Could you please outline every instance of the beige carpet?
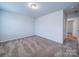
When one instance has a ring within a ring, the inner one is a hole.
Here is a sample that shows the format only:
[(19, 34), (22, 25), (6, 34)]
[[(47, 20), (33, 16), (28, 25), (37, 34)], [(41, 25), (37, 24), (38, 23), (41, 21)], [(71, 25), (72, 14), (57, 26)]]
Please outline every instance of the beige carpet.
[(5, 42), (1, 43), (0, 44), (0, 56), (3, 57), (55, 57), (62, 56), (62, 45), (58, 43), (44, 38), (37, 36), (29, 36), (31, 37), (27, 37), (15, 40)]

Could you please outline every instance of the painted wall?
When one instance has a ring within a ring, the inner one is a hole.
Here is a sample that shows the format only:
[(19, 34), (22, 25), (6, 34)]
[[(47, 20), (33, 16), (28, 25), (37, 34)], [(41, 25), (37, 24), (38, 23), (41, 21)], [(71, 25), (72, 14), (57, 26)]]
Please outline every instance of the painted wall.
[(24, 37), (35, 35), (38, 35), (42, 37), (47, 38), (54, 41), (61, 43), (63, 43), (63, 18), (64, 20), (63, 10), (59, 10), (61, 11), (57, 11), (47, 15), (40, 17), (36, 19), (31, 18), (29, 17), (23, 16), (23, 15), (12, 12), (2, 11), (2, 12), (1, 16), (2, 14), (1, 18), (2, 16), (1, 22), (2, 20), (1, 24), (2, 28), (2, 32), (1, 36), (2, 34), (2, 39), (0, 39), (0, 41), (4, 41), (11, 40)]
[(3, 35), (2, 33), (2, 39), (0, 41), (5, 41), (19, 38), (30, 36), (34, 35), (34, 19), (33, 19), (29, 17), (24, 16), (16, 13), (4, 11), (2, 11), (2, 31)]
[(1, 38), (1, 10), (0, 12), (0, 40)]
[(61, 43), (63, 43), (63, 24), (64, 26), (63, 22), (64, 18), (63, 19), (64, 15), (63, 14), (63, 10), (59, 10), (61, 11), (57, 11), (47, 15), (37, 18), (36, 23), (36, 33), (35, 34), (45, 38), (47, 38), (54, 41)]

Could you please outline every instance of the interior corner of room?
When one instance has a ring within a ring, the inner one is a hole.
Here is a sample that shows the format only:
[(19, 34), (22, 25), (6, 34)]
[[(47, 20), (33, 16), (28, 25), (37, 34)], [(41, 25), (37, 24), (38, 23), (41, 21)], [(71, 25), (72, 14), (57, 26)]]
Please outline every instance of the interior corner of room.
[[(51, 54), (51, 50), (54, 54), (54, 52), (58, 53), (61, 52), (59, 45), (60, 44), (65, 45), (63, 43), (66, 38), (66, 37), (69, 38), (66, 35), (71, 34), (72, 34), (76, 37), (73, 38), (77, 37), (78, 42), (79, 40), (79, 32), (78, 34), (79, 30), (79, 3), (73, 2), (46, 2), (30, 3), (30, 5), (27, 1), (26, 3), (24, 2), (19, 2), (13, 3), (15, 2), (11, 2), (3, 3), (5, 2), (0, 2), (0, 43), (6, 42), (10, 42), (9, 41), (11, 42), (5, 45), (6, 46), (7, 46), (12, 49), (13, 48), (18, 46), (19, 47), (21, 48), (19, 49), (18, 48), (19, 54), (19, 56), (34, 56), (39, 56), (39, 55), (42, 56), (46, 54), (50, 51)], [(16, 47), (15, 50), (11, 50), (9, 51), (10, 53), (5, 52), (7, 53), (3, 56), (15, 56), (16, 52), (11, 52), (16, 50)], [(25, 51), (22, 49), (25, 49), (29, 50), (27, 51), (28, 53), (29, 54), (25, 53), (26, 50)], [(31, 49), (31, 54), (28, 52)], [(32, 49), (36, 47), (36, 48), (38, 50)], [(39, 53), (38, 55), (34, 54), (37, 53), (38, 53), (39, 51)], [(50, 44), (46, 44), (48, 43), (46, 42), (50, 42)], [(34, 44), (35, 46), (35, 47), (31, 45)], [(27, 49), (27, 48), (29, 45), (30, 49), (29, 48)], [(21, 52), (20, 49), (21, 49), (23, 50)], [(24, 48), (22, 47), (25, 46), (26, 46)], [(16, 57), (18, 55), (17, 53)], [(46, 49), (49, 48), (48, 50)], [(44, 52), (45, 49), (45, 54)], [(14, 54), (9, 54), (12, 53)], [(23, 40), (24, 38), (24, 42)], [(59, 44), (57, 44), (58, 42)], [(21, 45), (22, 43), (23, 45)], [(42, 53), (41, 55), (40, 52), (41, 53)], [(25, 40), (26, 39), (28, 40)], [(47, 38), (47, 41), (46, 40)], [(32, 41), (33, 40), (35, 41)], [(51, 43), (52, 42), (54, 43)], [(40, 47), (41, 46), (43, 47)], [(56, 48), (53, 48), (54, 47)], [(56, 50), (57, 49), (59, 50)], [(61, 56), (61, 53), (60, 54)]]
[[(63, 26), (62, 28), (63, 22), (63, 10), (61, 9), (57, 11), (57, 10), (54, 12), (48, 13), (45, 15), (38, 17), (34, 18), (32, 17), (28, 17), (30, 16), (26, 14), (26, 15), (23, 14), (21, 10), (20, 14), (19, 12), (15, 12), (20, 8), (19, 6), (18, 9), (16, 7), (20, 4), (18, 3), (13, 3), (17, 6), (12, 8), (9, 6), (9, 7), (7, 6), (11, 3), (4, 3), (2, 4), (3, 8), (4, 9), (0, 10), (0, 16), (1, 14), (0, 19), (1, 17), (0, 21), (1, 23), (0, 24), (1, 24), (0, 28), (1, 26), (0, 33), (1, 31), (1, 36), (2, 38), (0, 40), (1, 42), (5, 41), (12, 40), (16, 39), (30, 36), (35, 35), (37, 35), (48, 39), (56, 41), (60, 43), (64, 42), (63, 41)], [(32, 10), (34, 11), (30, 11), (33, 12), (37, 10)], [(12, 9), (15, 8), (17, 9)]]

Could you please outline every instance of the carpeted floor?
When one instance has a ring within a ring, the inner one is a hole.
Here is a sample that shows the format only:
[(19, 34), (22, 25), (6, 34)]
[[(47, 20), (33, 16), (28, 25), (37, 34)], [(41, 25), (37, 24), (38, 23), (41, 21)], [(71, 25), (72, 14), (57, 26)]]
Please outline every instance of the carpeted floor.
[(15, 40), (11, 41), (4, 42), (0, 44), (0, 56), (3, 57), (55, 57), (62, 56), (62, 45), (58, 43), (44, 38), (37, 36), (29, 36), (31, 37), (27, 37)]

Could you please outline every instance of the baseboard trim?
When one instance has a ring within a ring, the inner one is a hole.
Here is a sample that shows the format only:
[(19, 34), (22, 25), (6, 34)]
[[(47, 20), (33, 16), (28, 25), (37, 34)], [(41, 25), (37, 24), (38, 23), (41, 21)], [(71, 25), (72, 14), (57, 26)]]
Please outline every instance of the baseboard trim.
[[(0, 43), (9, 42), (22, 39), (25, 38), (36, 36), (46, 39), (50, 41), (54, 41), (47, 38), (43, 37), (39, 35), (32, 35), (30, 36), (26, 36), (19, 38), (14, 39), (10, 39), (2, 41), (0, 41)], [(55, 42), (62, 45), (63, 44), (55, 41), (53, 42)]]
[(35, 36), (33, 35), (29, 35), (31, 36), (25, 36), (20, 38), (19, 36), (19, 38), (11, 39), (0, 41), (0, 43), (7, 42), (13, 41), (25, 38), (25, 37), (29, 38), (27, 37)]
[(52, 41), (59, 44), (63, 44), (64, 43), (60, 43), (56, 41), (43, 37), (39, 35), (34, 35), (37, 36), (38, 36), (42, 38), (46, 39), (50, 41)]

